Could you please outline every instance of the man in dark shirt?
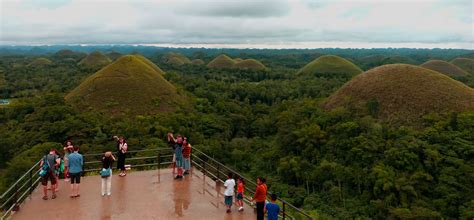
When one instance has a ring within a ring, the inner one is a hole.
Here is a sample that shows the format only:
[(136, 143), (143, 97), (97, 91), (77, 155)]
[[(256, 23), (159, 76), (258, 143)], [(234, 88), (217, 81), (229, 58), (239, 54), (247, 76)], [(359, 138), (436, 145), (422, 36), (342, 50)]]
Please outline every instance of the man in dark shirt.
[(51, 149), (49, 153), (43, 157), (40, 163), (40, 166), (43, 167), (43, 165), (47, 164), (47, 173), (41, 178), (41, 182), (43, 186), (43, 190), (44, 194), (43, 199), (46, 200), (48, 199), (47, 191), (48, 193), (47, 185), (49, 179), (51, 183), (52, 199), (56, 199), (56, 193), (55, 195), (56, 189), (56, 181), (55, 172), (57, 168), (57, 167), (60, 163), (60, 159), (58, 155), (56, 155), (56, 151), (55, 149)]

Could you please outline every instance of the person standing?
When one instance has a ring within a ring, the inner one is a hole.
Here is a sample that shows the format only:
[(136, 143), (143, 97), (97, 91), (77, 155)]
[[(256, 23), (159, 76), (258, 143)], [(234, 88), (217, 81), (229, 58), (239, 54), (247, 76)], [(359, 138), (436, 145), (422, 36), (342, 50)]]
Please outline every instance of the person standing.
[(108, 195), (109, 196), (111, 195), (111, 191), (112, 173), (112, 166), (115, 159), (111, 151), (107, 152), (106, 151), (102, 159), (102, 172), (107, 172), (108, 176), (104, 175), (101, 173), (102, 178), (101, 179), (101, 192), (102, 196)]
[(74, 152), (69, 155), (69, 173), (71, 185), (71, 193), (70, 197), (73, 198), (78, 197), (80, 196), (79, 191), (79, 186), (82, 172), (83, 162), (83, 156), (77, 152), (79, 151), (79, 146), (74, 146)]
[(48, 180), (51, 182), (52, 200), (56, 198), (56, 184), (57, 180), (55, 176), (56, 170), (59, 163), (60, 163), (59, 158), (55, 153), (56, 149), (51, 149), (48, 154), (43, 157), (40, 163), (40, 165), (45, 173), (41, 178), (41, 182), (43, 186), (43, 192), (44, 194), (43, 199), (46, 200), (48, 199), (47, 191), (48, 192), (47, 186)]
[(257, 180), (257, 186), (254, 197), (251, 200), (251, 202), (255, 201), (256, 202), (257, 216), (257, 220), (263, 220), (264, 218), (264, 210), (267, 193), (267, 187), (265, 183), (267, 181), (262, 177), (258, 177)]
[(238, 177), (237, 187), (236, 204), (237, 205), (239, 206), (239, 211), (243, 211), (243, 200), (244, 196), (245, 184), (244, 180), (241, 176), (239, 179)]
[(168, 133), (167, 135), (167, 139), (168, 145), (173, 151), (173, 157), (172, 162), (173, 170), (173, 174), (175, 174), (176, 166), (176, 157), (175, 150), (176, 140), (173, 135), (172, 133)]
[(128, 150), (128, 146), (124, 137), (122, 136), (119, 138), (116, 136), (113, 137), (117, 140), (118, 140), (117, 144), (117, 148), (118, 152), (117, 153), (118, 156), (117, 169), (121, 171), (120, 172), (119, 176), (122, 177), (126, 176), (125, 162), (126, 154)]
[(174, 178), (177, 179), (182, 179), (183, 177), (183, 156), (182, 151), (183, 139), (180, 134), (179, 136), (178, 134), (177, 139), (175, 146), (176, 164), (177, 170), (178, 172), (176, 177)]
[(229, 213), (231, 212), (231, 208), (233, 200), (234, 190), (235, 184), (235, 180), (231, 178), (233, 174), (231, 173), (229, 173), (227, 177), (228, 177), (224, 184), (224, 188), (225, 186), (226, 188), (224, 192), (225, 201), (224, 201), (227, 208), (227, 211), (225, 212)]
[(64, 163), (64, 177), (66, 182), (70, 181), (69, 180), (68, 169), (68, 158), (69, 154), (73, 152), (74, 148), (73, 149), (73, 144), (71, 140), (67, 140), (65, 145), (63, 149), (64, 151), (64, 159), (63, 157)]
[(190, 170), (191, 164), (191, 146), (188, 142), (187, 138), (185, 137), (183, 141), (183, 150), (182, 150), (184, 165), (184, 175), (188, 175)]
[(280, 211), (280, 208), (278, 204), (276, 204), (277, 196), (276, 194), (271, 194), (269, 203), (266, 203), (265, 207), (264, 212), (267, 213), (267, 220), (278, 220), (278, 215)]

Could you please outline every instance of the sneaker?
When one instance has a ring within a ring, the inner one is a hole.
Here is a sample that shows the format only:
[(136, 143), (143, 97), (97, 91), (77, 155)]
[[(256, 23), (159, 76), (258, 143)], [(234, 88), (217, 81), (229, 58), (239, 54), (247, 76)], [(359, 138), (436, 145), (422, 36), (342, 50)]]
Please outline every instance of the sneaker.
[(243, 206), (239, 207), (238, 211), (243, 211), (245, 209), (242, 207)]
[(182, 174), (187, 175), (189, 175), (189, 173), (190, 172), (186, 171)]
[(105, 194), (101, 194), (103, 198), (105, 195)]
[(107, 196), (111, 196), (111, 193), (108, 193)]
[(52, 196), (52, 199), (58, 198), (57, 197), (54, 193)]
[(43, 196), (42, 200), (43, 199), (44, 200), (48, 200), (48, 196)]
[(230, 213), (232, 211), (229, 209), (227, 209), (226, 213)]

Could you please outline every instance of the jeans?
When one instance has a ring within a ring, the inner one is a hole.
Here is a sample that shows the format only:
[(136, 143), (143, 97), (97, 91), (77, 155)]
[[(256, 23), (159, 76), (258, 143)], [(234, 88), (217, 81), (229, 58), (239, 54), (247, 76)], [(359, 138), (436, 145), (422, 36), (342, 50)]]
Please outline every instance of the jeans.
[(191, 159), (189, 158), (184, 158), (184, 170), (190, 170), (191, 164)]
[(105, 178), (101, 178), (101, 189), (102, 195), (105, 195), (107, 192), (107, 195), (110, 195), (111, 193), (112, 174), (112, 169), (111, 171), (110, 176), (109, 176)]

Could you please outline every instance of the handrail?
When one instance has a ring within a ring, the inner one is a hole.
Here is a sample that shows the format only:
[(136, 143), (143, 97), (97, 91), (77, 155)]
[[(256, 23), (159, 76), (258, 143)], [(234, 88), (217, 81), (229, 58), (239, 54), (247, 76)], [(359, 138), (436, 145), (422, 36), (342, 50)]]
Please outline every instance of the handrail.
[[(0, 211), (3, 210), (0, 214), (0, 219), (3, 219), (8, 216), (13, 211), (19, 209), (19, 206), (28, 195), (31, 194), (39, 182), (40, 179), (37, 175), (37, 173), (41, 159), (29, 169), (13, 184), (0, 196)], [(191, 154), (193, 158), (192, 163), (203, 171), (203, 174), (211, 177), (218, 181), (223, 182), (221, 178), (226, 176), (225, 170), (231, 172), (235, 175), (243, 178), (249, 185), (257, 186), (256, 183), (233, 169), (221, 163), (195, 147), (193, 147), (193, 153)], [(163, 151), (173, 151), (169, 148), (156, 148), (152, 149), (148, 149), (128, 151), (128, 152), (133, 154), (143, 152), (156, 152), (155, 156), (142, 156), (129, 158), (128, 161), (143, 161), (146, 163), (141, 163), (133, 164), (132, 167), (149, 167), (156, 167), (160, 169), (162, 165), (171, 164), (172, 162), (162, 160), (161, 158), (170, 158), (173, 154), (162, 154)], [(282, 203), (282, 210), (281, 215), (283, 219), (289, 217), (292, 219), (296, 219), (290, 214), (296, 214), (296, 213), (309, 219), (315, 219), (307, 213), (284, 200), (279, 198), (278, 201)], [(91, 161), (86, 161), (83, 166), (89, 166), (89, 168), (84, 168), (84, 173), (100, 171), (100, 168), (91, 168), (90, 165), (100, 163), (99, 159)], [(100, 156), (104, 153), (90, 153), (82, 155), (86, 157)], [(295, 212), (293, 213), (287, 213), (286, 206)], [(249, 192), (254, 193), (256, 192), (252, 189), (248, 189)], [(216, 171), (217, 172), (212, 172), (209, 168)], [(203, 164), (196, 163), (197, 160)], [(152, 159), (158, 161), (151, 162)]]

